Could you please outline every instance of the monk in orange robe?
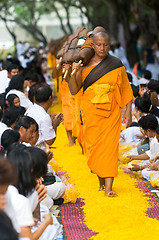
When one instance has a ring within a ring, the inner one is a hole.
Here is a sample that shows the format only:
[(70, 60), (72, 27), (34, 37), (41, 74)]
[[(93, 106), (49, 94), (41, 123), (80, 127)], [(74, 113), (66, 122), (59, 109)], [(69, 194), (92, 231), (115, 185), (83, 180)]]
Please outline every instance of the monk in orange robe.
[(95, 53), (87, 66), (85, 67), (78, 63), (73, 63), (72, 68), (77, 70), (76, 74), (71, 77), (69, 82), (70, 92), (75, 95), (83, 85), (83, 94), (81, 106), (83, 121), (83, 132), (85, 140), (86, 154), (88, 161), (88, 165), (93, 173), (97, 174), (101, 190), (105, 188), (105, 196), (113, 197), (117, 195), (112, 189), (114, 179), (117, 175), (118, 163), (118, 150), (122, 118), (122, 108), (126, 106), (125, 120), (128, 128), (131, 122), (131, 101), (133, 96), (131, 87), (125, 69), (120, 60), (108, 54), (109, 48), (110, 46), (109, 37), (106, 33), (100, 32), (94, 35), (92, 46)]
[[(69, 146), (72, 146), (74, 143), (75, 145), (75, 138), (72, 134), (72, 125), (74, 113), (72, 110), (72, 108), (74, 104), (74, 96), (72, 96), (69, 89), (67, 80), (66, 79), (62, 79), (60, 84), (59, 83), (61, 97), (62, 103), (62, 110), (64, 117), (63, 124), (65, 128), (69, 142), (68, 143)], [(61, 71), (63, 67), (64, 69), (69, 71), (70, 65), (68, 64), (63, 64), (62, 66), (62, 60), (57, 59), (56, 62), (56, 66), (59, 65), (56, 68), (56, 72), (61, 75), (62, 73)], [(60, 77), (62, 78), (62, 76)]]

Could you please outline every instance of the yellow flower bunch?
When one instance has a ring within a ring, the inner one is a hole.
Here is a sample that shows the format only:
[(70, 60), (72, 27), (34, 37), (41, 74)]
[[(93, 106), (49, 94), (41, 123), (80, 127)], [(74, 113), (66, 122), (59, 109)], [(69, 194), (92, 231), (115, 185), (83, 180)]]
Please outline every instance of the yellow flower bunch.
[(130, 162), (131, 160), (129, 157), (123, 156), (121, 157), (120, 157), (119, 161), (120, 159), (120, 164), (126, 164)]

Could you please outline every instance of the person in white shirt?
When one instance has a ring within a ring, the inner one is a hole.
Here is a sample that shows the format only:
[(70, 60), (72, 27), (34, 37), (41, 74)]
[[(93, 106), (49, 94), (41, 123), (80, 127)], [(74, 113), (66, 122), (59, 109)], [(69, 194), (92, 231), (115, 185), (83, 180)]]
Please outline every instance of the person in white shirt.
[[(45, 205), (50, 209), (54, 203), (54, 201), (57, 202), (56, 200), (57, 200), (63, 196), (65, 192), (66, 188), (64, 183), (63, 182), (55, 181), (53, 175), (52, 176), (53, 179), (52, 184), (50, 180), (49, 184), (46, 184), (47, 192), (47, 197), (40, 203)], [(32, 161), (34, 162), (34, 166), (36, 166), (36, 171), (38, 171), (38, 168), (40, 173), (40, 166), (44, 165), (43, 164), (44, 158), (47, 162), (48, 161), (48, 157), (46, 153), (43, 150), (36, 147), (28, 147), (27, 150), (30, 154), (32, 157)], [(40, 180), (39, 182), (43, 183), (43, 179), (38, 179)], [(47, 164), (47, 173), (49, 170), (49, 168)], [(45, 179), (45, 176), (44, 177)], [(45, 185), (45, 182), (44, 183)]]
[(19, 97), (20, 101), (20, 106), (26, 107), (24, 108), (27, 109), (31, 106), (33, 105), (31, 101), (26, 97), (23, 91), (24, 91), (25, 85), (25, 81), (23, 76), (19, 74), (18, 74), (14, 76), (13, 76), (11, 80), (7, 89), (6, 90), (6, 98), (7, 98), (9, 94), (15, 94)]
[[(7, 215), (4, 211), (0, 210), (0, 235), (1, 239), (10, 240), (19, 240), (18, 235), (13, 227), (13, 225), (11, 221)], [(26, 240), (30, 240), (28, 239), (23, 239)]]
[(2, 64), (2, 70), (0, 72), (0, 93), (4, 93), (6, 89), (9, 85), (9, 83), (12, 77), (17, 74), (19, 73), (19, 69), (18, 65), (10, 63), (9, 61), (4, 61)]
[(11, 144), (16, 143), (14, 142), (19, 142), (20, 138), (20, 136), (19, 132), (12, 129), (8, 129), (4, 131), (1, 137), (1, 145), (3, 146), (5, 153), (6, 153)]
[(28, 108), (25, 114), (26, 115), (32, 117), (38, 123), (39, 129), (39, 138), (36, 144), (37, 145), (44, 149), (46, 148), (46, 144), (51, 145), (54, 143), (56, 136), (56, 131), (57, 127), (61, 122), (63, 119), (63, 114), (61, 113), (56, 116), (52, 114), (51, 117), (47, 112), (49, 108), (52, 104), (52, 90), (50, 86), (46, 84), (41, 84), (36, 87), (35, 92), (35, 104)]
[[(45, 154), (45, 159), (38, 164), (37, 165), (38, 161), (35, 162), (31, 154), (27, 151), (27, 147), (21, 144), (17, 144), (17, 147), (13, 146), (12, 145), (7, 155), (8, 159), (12, 162), (15, 167), (17, 171), (18, 177), (17, 181), (14, 184), (17, 189), (12, 188), (10, 192), (11, 194), (11, 200), (18, 216), (17, 217), (18, 221), (21, 231), (21, 237), (28, 237), (31, 239), (46, 239), (50, 240), (54, 239), (56, 233), (58, 229), (56, 227), (53, 223), (53, 218), (50, 213), (44, 215), (41, 225), (37, 228), (31, 229), (34, 224), (32, 212), (34, 201), (31, 201), (30, 197), (36, 190), (38, 194), (38, 199), (36, 197), (33, 197), (37, 203), (44, 199), (46, 195), (46, 186), (42, 194), (39, 191), (39, 183), (37, 183), (37, 179), (42, 176), (46, 174), (47, 170), (47, 155), (42, 150), (38, 149), (41, 153)], [(20, 192), (18, 194), (17, 190)], [(48, 225), (53, 225), (49, 227)], [(32, 234), (32, 230), (34, 231)]]
[(6, 88), (8, 87), (10, 80), (9, 78), (8, 80), (8, 75), (7, 70), (3, 70), (1, 71), (0, 72), (0, 93), (4, 93)]
[(135, 99), (135, 107), (139, 114), (138, 115), (138, 119), (139, 121), (140, 117), (148, 114), (152, 114), (155, 115), (159, 123), (159, 109), (157, 108), (158, 107), (152, 104), (150, 99), (147, 97), (139, 97)]
[(8, 129), (11, 129), (4, 123), (0, 122), (0, 144), (1, 142), (1, 137), (4, 131)]
[(19, 74), (19, 69), (18, 65), (14, 64), (10, 64), (7, 69), (8, 73), (8, 78), (10, 79), (14, 76), (18, 74)]
[(20, 116), (24, 115), (25, 109), (22, 107), (7, 107), (9, 108), (5, 109), (4, 114), (3, 112), (2, 122), (0, 122), (0, 144), (1, 142), (1, 137), (4, 131), (8, 129), (12, 129), (14, 127), (17, 120)]
[(14, 167), (8, 160), (1, 157), (0, 160), (0, 170), (1, 168), (0, 175), (0, 210), (5, 211), (8, 216), (11, 220), (15, 230), (16, 230), (17, 233), (20, 233), (20, 229), (17, 221), (15, 212), (12, 205), (9, 198), (8, 200), (6, 195), (9, 185), (11, 184), (15, 181), (17, 176), (15, 172), (15, 168)]
[(148, 70), (144, 70), (142, 74), (142, 75), (141, 79), (139, 76), (139, 80), (138, 80), (140, 85), (144, 85), (142, 84), (146, 85), (148, 82), (149, 84), (150, 79), (151, 81), (152, 73)]
[(137, 77), (132, 71), (128, 70), (126, 71), (132, 75), (132, 84), (136, 86), (139, 86), (139, 81)]
[(142, 162), (137, 164), (133, 164), (133, 167), (130, 169), (133, 171), (137, 171), (142, 170), (146, 168), (146, 164), (150, 162), (149, 161), (157, 155), (159, 155), (159, 134), (157, 137), (156, 130), (158, 126), (158, 122), (155, 116), (151, 114), (149, 114), (147, 115), (142, 117), (138, 122), (139, 125), (143, 130), (145, 134), (146, 135), (147, 135), (150, 140), (151, 138), (150, 145), (150, 150), (149, 150), (142, 154), (138, 155), (129, 155), (128, 157), (132, 160), (143, 160)]
[(138, 136), (136, 135), (140, 135), (141, 133), (139, 126), (138, 127), (137, 123), (132, 123), (131, 126), (121, 131), (120, 136), (121, 137), (120, 140), (122, 143), (122, 140), (127, 143), (129, 143), (130, 142), (136, 144), (134, 145), (138, 145), (140, 141), (140, 139), (136, 137)]
[(126, 69), (126, 70), (130, 70), (130, 65), (128, 60), (126, 56), (126, 52), (124, 48), (124, 46), (123, 48), (119, 42), (116, 44), (116, 47), (114, 52), (115, 56), (121, 60)]
[(25, 108), (20, 106), (19, 107), (13, 106), (11, 107), (9, 107), (5, 109), (2, 117), (2, 123), (6, 124), (8, 127), (12, 128), (14, 127), (16, 122), (19, 118), (19, 117), (24, 115), (25, 111)]
[[(150, 180), (151, 176), (153, 176), (153, 178), (159, 178), (159, 127), (158, 126), (155, 132), (156, 137), (155, 135), (154, 139), (153, 144), (151, 147), (152, 151), (150, 155), (149, 153), (150, 159), (150, 161), (145, 165), (145, 169), (142, 170), (141, 173), (143, 177), (144, 178), (148, 180)], [(152, 145), (152, 142), (151, 143)]]
[(32, 118), (28, 116), (23, 116), (19, 118), (14, 127), (14, 130), (18, 131), (20, 135), (20, 142), (25, 144), (26, 143), (30, 143), (32, 139), (33, 139), (35, 134), (38, 127), (37, 122)]

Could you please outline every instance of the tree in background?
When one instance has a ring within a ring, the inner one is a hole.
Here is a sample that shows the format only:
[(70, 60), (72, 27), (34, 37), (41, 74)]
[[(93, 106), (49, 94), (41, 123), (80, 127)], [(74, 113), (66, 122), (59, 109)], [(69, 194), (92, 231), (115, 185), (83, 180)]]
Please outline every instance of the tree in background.
[(12, 0), (1, 0), (0, 5), (0, 17), (5, 23), (7, 28), (16, 43), (16, 35), (13, 29), (9, 28), (8, 22), (14, 22), (27, 31), (37, 42), (43, 42), (45, 46), (47, 43), (47, 36), (44, 35), (38, 26), (38, 22), (43, 14), (48, 14), (54, 12), (59, 20), (63, 33), (68, 35), (73, 33), (73, 27), (71, 24), (71, 15), (75, 8), (78, 10), (81, 17), (81, 23), (78, 25), (84, 25), (83, 18), (86, 17), (88, 21), (88, 25), (90, 30), (99, 25), (103, 26), (108, 32), (111, 38), (112, 39), (118, 41), (119, 31), (119, 24), (123, 25), (126, 51), (131, 67), (137, 62), (139, 62), (139, 55), (136, 47), (138, 39), (142, 40), (143, 47), (145, 47), (152, 44), (159, 36), (157, 36), (159, 27), (159, 0), (134, 0), (130, 1), (124, 0), (84, 0), (36, 0), (32, 1)]

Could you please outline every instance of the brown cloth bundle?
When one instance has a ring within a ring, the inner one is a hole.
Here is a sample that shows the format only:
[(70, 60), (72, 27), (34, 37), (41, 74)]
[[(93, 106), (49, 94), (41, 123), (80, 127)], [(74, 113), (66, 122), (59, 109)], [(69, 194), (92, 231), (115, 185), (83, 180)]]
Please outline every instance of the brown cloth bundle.
[(67, 43), (65, 47), (63, 58), (63, 62), (68, 63), (72, 63), (74, 60), (75, 52), (77, 52), (77, 48), (76, 48), (78, 45), (79, 39), (84, 38), (84, 36), (86, 40), (86, 36), (89, 30), (88, 30), (84, 27), (81, 26), (76, 29), (75, 33), (71, 34), (68, 38)]
[(94, 51), (92, 47), (93, 37), (93, 35), (99, 32), (106, 32), (106, 31), (103, 27), (100, 26), (96, 27), (93, 31), (89, 32), (89, 33), (86, 40), (83, 45), (82, 45), (78, 54), (79, 55), (76, 55), (75, 61), (83, 60), (82, 61), (83, 65), (87, 65), (92, 57), (93, 57), (94, 53)]

